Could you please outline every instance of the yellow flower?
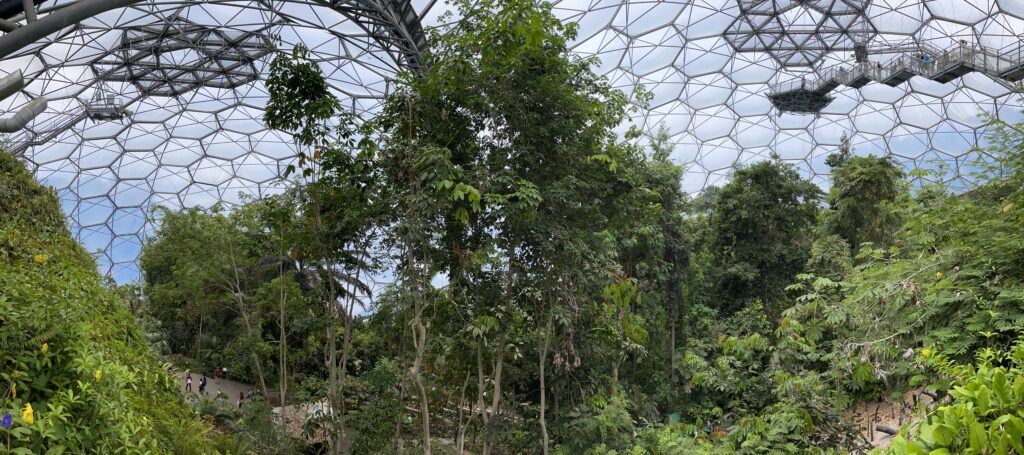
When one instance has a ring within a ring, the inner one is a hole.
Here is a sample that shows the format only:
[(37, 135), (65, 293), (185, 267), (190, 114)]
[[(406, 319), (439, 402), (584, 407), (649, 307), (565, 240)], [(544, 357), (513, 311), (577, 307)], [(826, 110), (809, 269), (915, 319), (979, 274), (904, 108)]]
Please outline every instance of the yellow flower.
[(49, 351), (48, 343), (44, 343), (41, 347), (41, 352), (45, 354), (46, 353)]
[(929, 348), (923, 348), (921, 351), (921, 355), (926, 358), (930, 357), (932, 354), (933, 353), (931, 349)]
[(102, 371), (98, 369), (94, 371), (94, 376), (97, 382), (101, 380), (102, 378)]
[(935, 274), (935, 278), (937, 279), (941, 279), (943, 275), (941, 271), (937, 271)]
[(48, 259), (48, 255), (42, 254), (38, 254), (40, 255), (35, 255), (33, 258), (36, 263), (41, 264), (47, 261)]
[(22, 412), (22, 420), (28, 425), (32, 425), (34, 420), (33, 410), (29, 402), (25, 407)]

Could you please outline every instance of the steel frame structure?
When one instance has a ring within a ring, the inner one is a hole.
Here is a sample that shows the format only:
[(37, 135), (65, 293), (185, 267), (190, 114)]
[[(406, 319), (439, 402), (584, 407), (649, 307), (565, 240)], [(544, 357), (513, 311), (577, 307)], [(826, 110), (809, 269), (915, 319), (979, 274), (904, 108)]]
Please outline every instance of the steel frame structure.
[[(26, 87), (0, 102), (0, 114), (10, 115), (37, 97), (47, 97), (49, 107), (23, 130), (8, 137), (8, 149), (20, 154), (43, 182), (57, 189), (72, 229), (88, 250), (97, 251), (102, 270), (123, 282), (138, 276), (135, 262), (143, 240), (152, 229), (147, 209), (157, 204), (172, 208), (240, 202), (240, 194), (257, 197), (279, 191), (279, 176), (296, 152), (289, 137), (267, 129), (260, 120), (267, 93), (258, 75), (266, 74), (272, 54), (259, 52), (257, 43), (270, 38), (282, 51), (300, 43), (308, 48), (338, 96), (361, 118), (374, 115), (397, 73), (427, 65), (427, 31), (459, 18), (438, 19), (448, 8), (441, 0), (18, 0), (40, 5), (29, 14), (0, 10), (0, 76), (19, 68), (25, 75)], [(598, 58), (597, 70), (630, 96), (641, 84), (652, 97), (630, 119), (646, 131), (668, 127), (676, 162), (686, 165), (683, 187), (691, 193), (726, 181), (733, 168), (778, 154), (815, 182), (828, 186), (824, 157), (835, 150), (843, 133), (850, 135), (856, 154), (891, 154), (908, 167), (944, 165), (951, 184), (971, 186), (972, 162), (985, 155), (986, 112), (1011, 121), (1024, 119), (1018, 95), (980, 71), (945, 82), (916, 76), (894, 87), (870, 78), (843, 84), (812, 99), (793, 99), (797, 106), (830, 102), (807, 113), (779, 113), (771, 103), (772, 88), (799, 80), (816, 81), (841, 65), (887, 63), (879, 49), (914, 49), (928, 43), (945, 49), (963, 40), (999, 50), (1024, 39), (1024, 5), (1018, 0), (550, 0), (559, 18), (579, 23), (578, 35), (569, 44), (574, 55)], [(147, 35), (143, 48), (132, 50), (125, 37), (133, 33)], [(89, 100), (110, 100), (111, 109), (97, 109)]]

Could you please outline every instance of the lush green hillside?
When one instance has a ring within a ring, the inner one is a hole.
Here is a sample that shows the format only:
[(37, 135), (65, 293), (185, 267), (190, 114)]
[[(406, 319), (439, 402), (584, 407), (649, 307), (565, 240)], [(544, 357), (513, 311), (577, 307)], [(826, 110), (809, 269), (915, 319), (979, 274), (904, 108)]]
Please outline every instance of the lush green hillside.
[(93, 259), (70, 237), (55, 192), (38, 184), (20, 162), (10, 154), (0, 153), (0, 393), (0, 413), (11, 413), (11, 422), (0, 439), (0, 444), (9, 444), (12, 453), (210, 453), (205, 427), (177, 394), (173, 380), (166, 374), (133, 322), (133, 317), (113, 292), (104, 286)]

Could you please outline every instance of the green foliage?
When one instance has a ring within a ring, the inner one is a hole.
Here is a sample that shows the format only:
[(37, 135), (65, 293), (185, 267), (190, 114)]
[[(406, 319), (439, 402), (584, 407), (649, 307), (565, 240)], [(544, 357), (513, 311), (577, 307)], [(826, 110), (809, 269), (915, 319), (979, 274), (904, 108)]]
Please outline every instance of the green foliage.
[[(340, 114), (340, 102), (332, 93), (317, 64), (308, 58), (309, 50), (300, 45), (294, 48), (290, 58), (275, 58), (271, 64), (270, 75), (266, 82), (270, 96), (264, 117), (269, 128), (291, 132), (296, 142), (301, 145), (316, 147), (312, 155), (303, 149), (298, 153), (299, 167), (307, 169), (307, 163), (318, 161), (321, 148), (327, 145), (323, 139), (328, 136), (330, 127), (326, 121)], [(294, 166), (289, 165), (288, 172), (294, 171)]]
[(872, 155), (867, 157), (854, 157), (845, 159), (841, 164), (832, 168), (832, 186), (827, 198), (830, 208), (826, 215), (824, 223), (825, 230), (844, 238), (855, 250), (859, 250), (862, 244), (869, 243), (878, 248), (886, 248), (892, 244), (894, 234), (900, 223), (894, 205), (906, 191), (902, 172), (891, 157), (876, 157)]
[(747, 300), (759, 298), (773, 318), (781, 312), (785, 298), (782, 290), (803, 267), (807, 259), (813, 239), (809, 234), (815, 224), (821, 192), (814, 184), (801, 178), (793, 166), (777, 160), (760, 162), (735, 171), (733, 179), (718, 192), (710, 220), (709, 229), (713, 236), (711, 246), (716, 256), (718, 281), (717, 286), (718, 306), (726, 315), (738, 311)]
[(285, 455), (304, 452), (308, 448), (305, 441), (292, 436), (287, 431), (280, 418), (266, 401), (260, 397), (245, 400), (240, 413), (239, 428), (236, 437), (240, 441), (239, 453), (270, 454)]
[(629, 411), (632, 404), (619, 393), (608, 397), (599, 394), (591, 398), (589, 403), (570, 412), (564, 432), (565, 436), (561, 447), (555, 452), (597, 454), (607, 453), (611, 451), (627, 449), (631, 444), (635, 436), (634, 424)]
[(354, 437), (351, 442), (353, 453), (385, 453), (394, 452), (396, 426), (404, 423), (402, 412), (403, 404), (401, 394), (402, 373), (398, 363), (391, 359), (381, 359), (372, 368), (356, 380), (353, 395), (358, 404), (346, 417), (346, 427), (353, 429)]
[(157, 361), (146, 340), (135, 325), (133, 315), (116, 293), (104, 287), (93, 260), (71, 237), (63, 221), (56, 194), (36, 183), (21, 163), (10, 154), (0, 153), (0, 290), (0, 414), (11, 413), (15, 421), (1, 441), (14, 453), (211, 453), (207, 427), (199, 422), (177, 394), (176, 383)]
[(837, 235), (830, 235), (817, 239), (812, 245), (810, 255), (805, 270), (810, 273), (836, 281), (840, 281), (852, 274), (853, 268), (849, 245), (843, 238)]
[[(778, 157), (737, 169), (731, 181), (690, 201), (680, 186), (684, 168), (672, 163), (672, 139), (666, 127), (646, 139), (627, 123), (629, 98), (593, 70), (595, 62), (568, 53), (577, 26), (560, 21), (546, 2), (456, 0), (450, 26), (429, 31), (431, 49), (420, 71), (402, 74), (379, 115), (357, 130), (303, 48), (274, 59), (266, 121), (296, 137), (303, 182), (281, 197), (248, 202), (231, 213), (197, 210), (164, 214), (164, 227), (143, 253), (149, 302), (137, 316), (151, 313), (171, 350), (214, 363), (220, 345), (242, 375), (274, 377), (274, 347), (290, 352), (294, 397), (304, 401), (334, 400), (332, 411), (306, 428), (340, 429), (356, 454), (440, 450), (439, 433), (472, 453), (642, 454), (861, 453), (868, 444), (844, 413), (856, 402), (900, 395), (912, 386), (939, 389), (954, 381), (956, 402), (932, 416), (921, 438), (931, 451), (936, 435), (960, 454), (982, 445), (979, 424), (998, 453), (992, 425), (1008, 428), (1014, 408), (994, 404), (998, 368), (1017, 371), (1003, 356), (971, 371), (952, 367), (984, 348), (1006, 348), (1024, 328), (1024, 262), (1023, 126), (995, 123), (983, 186), (959, 196), (941, 185), (926, 185), (910, 196), (901, 170), (888, 158), (852, 156), (848, 137), (827, 163), (834, 171), (826, 210), (819, 189)], [(264, 411), (217, 417), (216, 404), (206, 404), (215, 422), (236, 433), (220, 447), (286, 453), (290, 443)], [(373, 299), (370, 316), (352, 317), (368, 288), (360, 281), (376, 262), (367, 250), (380, 247), (396, 281)], [(934, 346), (943, 363), (926, 370), (912, 353), (923, 345)], [(945, 441), (947, 419), (963, 427)], [(641, 88), (631, 98), (642, 105), (648, 96)], [(939, 180), (919, 169), (911, 177)]]
[(922, 349), (921, 360), (950, 382), (951, 388), (948, 392), (951, 402), (939, 406), (929, 413), (925, 421), (905, 427), (889, 448), (880, 453), (896, 455), (913, 454), (993, 454), (1024, 453), (1024, 408), (1024, 342), (1019, 341), (1008, 351), (1004, 353), (988, 349), (979, 350), (975, 365), (959, 365), (940, 354), (935, 354), (929, 349)]
[(240, 378), (263, 381), (265, 377), (261, 372), (272, 349), (264, 340), (261, 329), (268, 319), (268, 310), (275, 303), (276, 293), (272, 290), (261, 290), (261, 286), (275, 277), (273, 264), (259, 266), (259, 260), (272, 252), (245, 232), (258, 227), (251, 211), (241, 210), (225, 215), (216, 207), (212, 210), (194, 208), (179, 212), (161, 211), (161, 230), (144, 246), (141, 265), (147, 284), (150, 307), (163, 326), (169, 329), (171, 349), (175, 352), (197, 354), (197, 340), (214, 336), (218, 337), (217, 356), (205, 359), (204, 370), (210, 371), (219, 366), (226, 366)]
[(827, 155), (825, 163), (831, 168), (834, 169), (842, 165), (852, 157), (852, 150), (849, 135), (844, 131), (840, 139), (840, 144), (836, 153)]

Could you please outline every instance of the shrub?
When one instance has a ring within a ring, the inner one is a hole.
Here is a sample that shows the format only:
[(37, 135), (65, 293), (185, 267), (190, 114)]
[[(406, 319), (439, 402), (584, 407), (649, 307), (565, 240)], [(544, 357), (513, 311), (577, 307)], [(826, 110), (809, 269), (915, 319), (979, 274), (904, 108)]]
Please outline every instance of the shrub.
[(1024, 413), (1024, 341), (1019, 341), (1006, 354), (989, 349), (978, 351), (976, 365), (959, 365), (938, 354), (932, 354), (929, 349), (922, 350), (921, 360), (938, 371), (952, 386), (948, 393), (953, 402), (938, 407), (921, 423), (905, 427), (887, 450), (881, 453), (893, 455), (916, 454), (949, 454), (953, 453), (990, 454), (1024, 453), (1024, 421), (1021, 417)]
[(94, 260), (71, 238), (53, 191), (38, 184), (18, 160), (7, 153), (0, 154), (0, 342), (0, 414), (12, 414), (12, 421), (2, 438), (12, 453), (210, 453), (208, 427), (201, 424), (179, 396), (175, 383), (160, 364), (116, 293), (104, 287)]

